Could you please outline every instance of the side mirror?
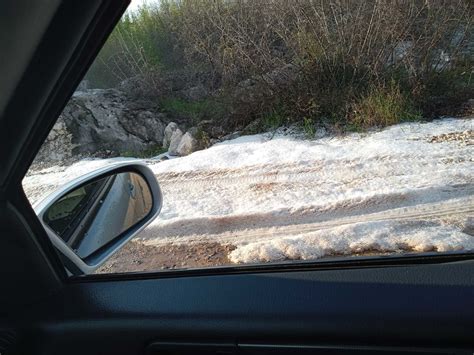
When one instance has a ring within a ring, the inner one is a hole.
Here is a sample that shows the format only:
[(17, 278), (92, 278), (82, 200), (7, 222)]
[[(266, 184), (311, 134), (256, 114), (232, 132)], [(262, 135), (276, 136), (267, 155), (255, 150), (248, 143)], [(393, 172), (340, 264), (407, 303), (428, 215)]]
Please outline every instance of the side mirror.
[(103, 264), (111, 255), (117, 251), (139, 232), (160, 213), (162, 202), (161, 191), (153, 173), (146, 165), (139, 163), (119, 163), (83, 176), (69, 183), (46, 198), (35, 209), (51, 240), (60, 253), (68, 270), (73, 274), (90, 274)]

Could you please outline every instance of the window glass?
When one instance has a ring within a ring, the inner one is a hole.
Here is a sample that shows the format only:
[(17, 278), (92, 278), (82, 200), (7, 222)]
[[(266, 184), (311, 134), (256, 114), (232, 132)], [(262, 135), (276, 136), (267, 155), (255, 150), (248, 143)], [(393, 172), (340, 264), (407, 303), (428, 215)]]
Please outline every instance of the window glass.
[[(472, 3), (464, 0), (441, 1), (308, 1), (181, 0), (133, 1), (57, 121), (22, 184), (33, 206), (70, 181), (97, 169), (130, 160), (144, 162), (152, 170), (162, 190), (163, 203), (160, 215), (93, 272), (108, 273), (304, 261), (428, 253), (456, 253), (474, 250), (474, 48)], [(67, 195), (48, 217), (58, 235), (63, 233), (84, 209), (91, 197), (103, 188), (100, 181)]]

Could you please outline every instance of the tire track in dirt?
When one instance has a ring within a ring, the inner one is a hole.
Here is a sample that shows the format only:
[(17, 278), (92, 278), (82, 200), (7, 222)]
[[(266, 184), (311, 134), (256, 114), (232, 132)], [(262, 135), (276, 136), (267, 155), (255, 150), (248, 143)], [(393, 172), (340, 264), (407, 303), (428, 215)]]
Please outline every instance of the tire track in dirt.
[[(349, 172), (366, 168), (372, 165), (379, 167), (378, 171), (370, 170), (371, 178), (405, 175), (400, 172), (400, 161), (409, 160), (412, 171), (423, 171), (424, 166), (438, 164), (439, 168), (449, 170), (452, 164), (473, 163), (474, 159), (459, 154), (448, 158), (444, 155), (426, 157), (409, 155), (403, 156), (378, 156), (363, 161), (355, 159), (351, 160), (346, 159), (334, 160), (308, 160), (295, 163), (251, 165), (245, 167), (229, 169), (197, 170), (191, 171), (159, 173), (155, 174), (160, 184), (177, 184), (188, 187), (208, 185), (210, 181), (217, 181), (221, 184), (242, 183), (251, 183), (265, 181), (310, 181), (319, 175), (330, 175), (332, 171), (344, 169)], [(361, 174), (351, 174), (359, 176)]]
[[(269, 210), (236, 212), (227, 213), (223, 211), (217, 216), (203, 214), (203, 216), (165, 219), (151, 225), (139, 237), (146, 243), (219, 241), (223, 243), (267, 237), (285, 236), (351, 224), (378, 221), (432, 218), (457, 214), (466, 215), (472, 214), (474, 209), (473, 159), (468, 153), (469, 147), (456, 147), (452, 155), (442, 154), (426, 156), (416, 154), (394, 155), (379, 155), (363, 159), (300, 160), (296, 163), (267, 164), (253, 165), (236, 168), (157, 173), (156, 177), (162, 186), (166, 198), (168, 190), (174, 203), (173, 210), (188, 198), (188, 192), (193, 191), (194, 195), (206, 196), (213, 191), (217, 191), (212, 198), (225, 198), (232, 201), (248, 198), (264, 199), (276, 195), (295, 194), (307, 191), (327, 202), (326, 197), (332, 199), (330, 204), (321, 206), (316, 198), (314, 204)], [(459, 168), (449, 185), (425, 187), (422, 183), (413, 183), (412, 177), (426, 170), (426, 166), (436, 170), (437, 176), (452, 176), (454, 167)], [(334, 191), (345, 192), (348, 188), (363, 191), (363, 198), (355, 198), (349, 194), (333, 198)], [(378, 186), (387, 186), (387, 191), (371, 190), (375, 180)], [(400, 165), (406, 166), (408, 160), (410, 169), (401, 171)]]
[[(288, 221), (293, 221), (293, 224), (282, 224), (281, 216), (273, 214), (260, 216), (256, 215), (209, 218), (198, 220), (183, 221), (167, 226), (159, 225), (151, 226), (139, 237), (143, 243), (157, 245), (171, 243), (218, 242), (223, 244), (249, 241), (262, 240), (269, 238), (282, 237), (301, 234), (353, 224), (383, 221), (399, 221), (431, 219), (455, 215), (468, 217), (474, 215), (474, 196), (445, 201), (383, 210), (378, 212), (365, 213), (362, 209), (342, 217), (340, 212), (331, 211), (307, 216), (294, 214), (286, 216)], [(308, 222), (311, 218), (314, 221)]]

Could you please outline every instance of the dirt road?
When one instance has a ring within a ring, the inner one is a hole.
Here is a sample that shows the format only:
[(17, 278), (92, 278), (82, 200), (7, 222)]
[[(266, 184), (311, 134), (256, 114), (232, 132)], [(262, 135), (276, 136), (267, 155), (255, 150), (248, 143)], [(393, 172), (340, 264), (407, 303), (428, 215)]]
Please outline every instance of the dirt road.
[[(403, 124), (377, 132), (311, 140), (304, 140), (283, 136), (270, 137), (266, 135), (244, 137), (217, 145), (186, 157), (162, 162), (146, 161), (156, 175), (163, 192), (163, 208), (159, 217), (102, 268), (101, 272), (131, 271), (289, 260), (308, 260), (338, 255), (467, 250), (474, 249), (474, 138), (473, 121), (469, 119), (457, 120), (448, 119), (422, 124)], [(80, 161), (77, 165), (32, 173), (23, 183), (29, 197), (45, 194), (45, 186), (51, 188), (81, 172), (111, 161)]]

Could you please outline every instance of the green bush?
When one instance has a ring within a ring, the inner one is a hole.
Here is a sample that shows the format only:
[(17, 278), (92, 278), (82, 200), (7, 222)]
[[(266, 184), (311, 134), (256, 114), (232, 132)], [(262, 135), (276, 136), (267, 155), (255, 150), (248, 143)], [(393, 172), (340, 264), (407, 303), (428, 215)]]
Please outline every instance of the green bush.
[(315, 134), (315, 126), (313, 120), (310, 118), (304, 117), (303, 120), (303, 129), (305, 133), (305, 135), (309, 138), (313, 138)]
[(161, 109), (170, 114), (173, 119), (189, 120), (190, 125), (196, 125), (200, 121), (206, 119), (217, 119), (224, 115), (225, 107), (221, 102), (211, 99), (205, 99), (197, 101), (191, 101), (180, 98), (172, 97), (167, 97), (160, 100)]
[(354, 104), (354, 111), (350, 122), (353, 126), (363, 128), (374, 127), (384, 127), (406, 121), (420, 120), (422, 118), (421, 113), (414, 105), (408, 96), (402, 92), (396, 83), (393, 81), (386, 87), (376, 87), (370, 90), (366, 96), (362, 97), (360, 101)]

